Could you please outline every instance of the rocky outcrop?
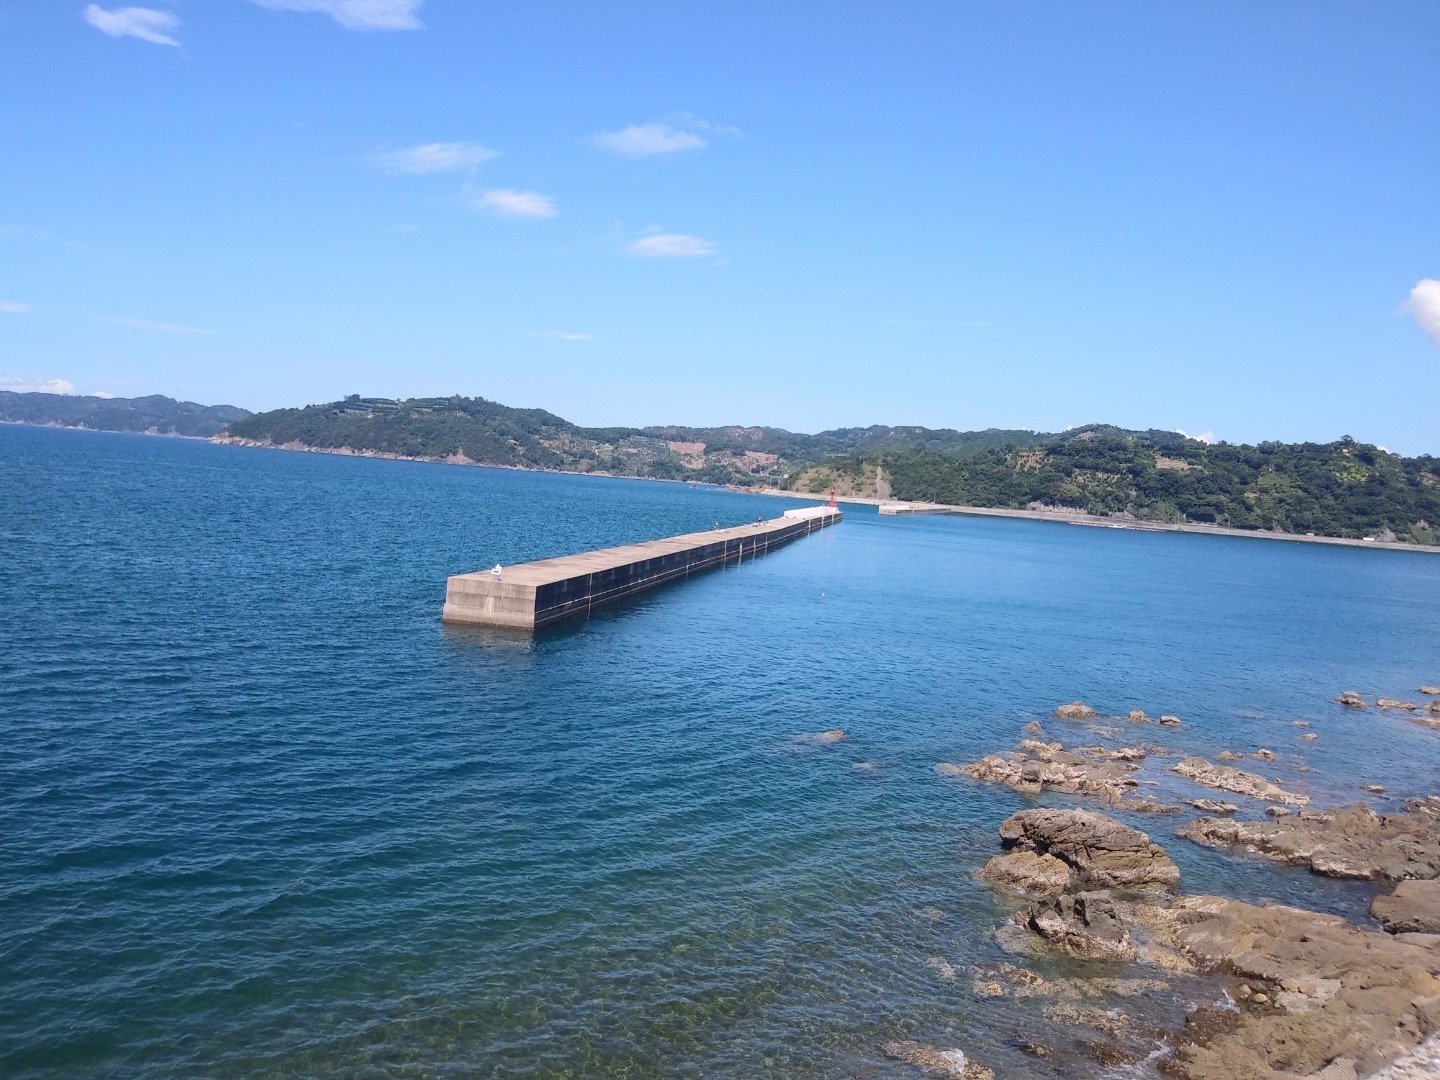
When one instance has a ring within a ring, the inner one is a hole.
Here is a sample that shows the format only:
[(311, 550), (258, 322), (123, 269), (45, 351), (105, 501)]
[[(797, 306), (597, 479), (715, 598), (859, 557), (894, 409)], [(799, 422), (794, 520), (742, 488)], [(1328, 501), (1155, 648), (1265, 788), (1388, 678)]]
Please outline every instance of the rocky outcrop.
[(1338, 811), (1309, 811), (1272, 821), (1241, 822), (1204, 817), (1180, 829), (1177, 835), (1211, 847), (1239, 847), (1291, 865), (1308, 866), (1319, 875), (1342, 878), (1397, 881), (1440, 877), (1440, 800), (1433, 798), (1426, 800), (1407, 800), (1401, 812), (1379, 816), (1362, 802)]
[(1091, 891), (1072, 895), (1067, 894), (1033, 904), (1029, 910), (1027, 925), (1044, 939), (1074, 956), (1086, 959), (1124, 961), (1136, 959), (1137, 951), (1121, 919), (1114, 900), (1107, 891)]
[(1140, 811), (1169, 811), (1169, 807), (1146, 800), (1126, 801), (1126, 794), (1138, 785), (1131, 773), (1139, 767), (1133, 763), (1144, 759), (1146, 751), (1135, 746), (1111, 750), (1096, 746), (1066, 751), (1059, 742), (1046, 743), (1032, 738), (1023, 740), (1013, 752), (989, 755), (976, 762), (961, 766), (944, 763), (935, 767), (945, 775), (963, 774), (977, 780), (1004, 784), (1020, 792), (1032, 795), (1047, 791), (1087, 795)]
[(1418, 688), (1419, 693), (1432, 696), (1440, 696), (1440, 687), (1426, 684), (1428, 685), (1423, 685)]
[(992, 858), (981, 871), (981, 878), (991, 884), (1008, 888), (1028, 896), (1047, 897), (1061, 894), (1070, 887), (1071, 874), (1069, 865), (1055, 856), (1022, 849)]
[(1375, 897), (1370, 906), (1370, 913), (1388, 933), (1420, 933), (1440, 935), (1440, 878), (1427, 880), (1408, 880), (1398, 885), (1393, 892)]
[(1006, 819), (1000, 826), (1000, 838), (1007, 849), (1053, 856), (1069, 866), (1072, 889), (1128, 888), (1155, 885), (1173, 888), (1179, 881), (1179, 868), (1146, 834), (1101, 814), (1086, 811), (1038, 808), (1020, 811)]
[(1169, 714), (1164, 714), (1159, 719), (1159, 724), (1166, 726), (1182, 726), (1182, 720), (1177, 716)]
[(1201, 798), (1203, 799), (1190, 800), (1190, 805), (1206, 814), (1231, 814), (1238, 813), (1241, 808), (1237, 805), (1232, 803)]
[(1376, 702), (1376, 707), (1383, 710), (1388, 710), (1414, 712), (1419, 710), (1420, 706), (1416, 703), (1402, 700), (1385, 698), (1378, 698)]
[(1334, 699), (1336, 703), (1346, 707), (1360, 709), (1366, 709), (1368, 706), (1363, 697), (1358, 693), (1354, 691), (1344, 691)]
[(1255, 774), (1231, 767), (1211, 763), (1202, 758), (1185, 758), (1170, 770), (1201, 785), (1263, 800), (1270, 803), (1303, 806), (1309, 803), (1308, 796), (1286, 791)]
[(1367, 1074), (1411, 1049), (1440, 1027), (1440, 981), (1432, 973), (1440, 968), (1440, 946), (1432, 942), (1414, 942), (1358, 928), (1336, 917), (1279, 906), (1266, 907), (1212, 897), (1188, 897), (1175, 901), (1169, 910), (1176, 944), (1204, 968), (1246, 980), (1236, 991), (1239, 1012), (1198, 1009), (1180, 1034), (1169, 1071), (1184, 1080), (1234, 1080), (1241, 1077), (1310, 1077), (1338, 1061), (1351, 1062), (1359, 1074)]
[(1099, 715), (1096, 711), (1082, 702), (1078, 701), (1056, 707), (1053, 711), (1055, 718), (1070, 720), (1079, 720), (1092, 719)]

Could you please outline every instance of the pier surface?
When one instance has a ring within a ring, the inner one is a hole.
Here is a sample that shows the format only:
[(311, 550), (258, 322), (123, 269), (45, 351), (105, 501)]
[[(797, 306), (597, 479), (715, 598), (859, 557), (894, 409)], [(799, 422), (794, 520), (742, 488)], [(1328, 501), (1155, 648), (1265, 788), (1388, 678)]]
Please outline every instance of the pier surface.
[(819, 506), (786, 511), (782, 517), (744, 526), (687, 534), (653, 541), (505, 567), (498, 576), (489, 570), (449, 577), (442, 617), (443, 622), (534, 630), (571, 617), (586, 615), (592, 610), (704, 570), (749, 559), (839, 521), (843, 515), (833, 507)]

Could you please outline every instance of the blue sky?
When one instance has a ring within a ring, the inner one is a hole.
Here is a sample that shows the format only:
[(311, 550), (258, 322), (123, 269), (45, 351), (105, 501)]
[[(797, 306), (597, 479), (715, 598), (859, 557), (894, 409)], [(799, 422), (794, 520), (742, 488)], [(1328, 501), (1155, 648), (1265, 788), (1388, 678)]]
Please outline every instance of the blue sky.
[(147, 0), (143, 8), (41, 0), (0, 0), (0, 386), (66, 381), (79, 392), (162, 393), (258, 409), (364, 395), (475, 394), (592, 424), (765, 423), (801, 430), (876, 423), (1055, 429), (1091, 421), (1172, 428), (1237, 440), (1365, 438), (1404, 452), (1440, 452), (1440, 62), (1440, 4), (1411, 0), (1382, 4), (813, 2), (708, 4), (457, 0)]

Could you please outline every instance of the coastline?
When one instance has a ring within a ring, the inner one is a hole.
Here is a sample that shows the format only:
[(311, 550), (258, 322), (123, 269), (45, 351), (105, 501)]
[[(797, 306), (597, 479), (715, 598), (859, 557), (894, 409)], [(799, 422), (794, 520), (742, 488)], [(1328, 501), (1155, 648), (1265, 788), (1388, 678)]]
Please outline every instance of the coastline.
[[(1122, 519), (1061, 510), (1028, 510), (950, 505), (915, 501), (908, 504), (924, 513), (939, 515), (960, 515), (1015, 518), (1065, 524), (1076, 524), (1134, 531), (1188, 533), (1202, 535), (1334, 545), (1376, 550), (1388, 550), (1440, 554), (1440, 545), (1430, 546), (1397, 542), (1376, 541), (1341, 537), (1248, 530), (1194, 523), (1177, 524), (1130, 518)], [(877, 506), (904, 501), (869, 497), (837, 497), (837, 502)], [(791, 497), (806, 497), (800, 493), (768, 488), (748, 489), (755, 494)]]
[[(1342, 537), (1249, 530), (1194, 523), (1169, 523), (1130, 518), (1121, 519), (1061, 510), (1037, 510), (965, 506), (914, 501), (908, 504), (927, 514), (1001, 517), (1137, 531), (1184, 533), (1234, 538), (1280, 541), (1440, 555), (1440, 545), (1433, 546)], [(766, 487), (745, 488), (704, 481), (626, 475), (597, 470), (587, 472), (482, 462), (458, 454), (447, 457), (410, 455), (345, 447), (323, 448), (297, 442), (278, 444), (228, 435), (193, 436), (154, 431), (112, 431), (79, 425), (39, 424), (23, 421), (0, 421), (15, 426), (202, 440), (219, 445), (459, 466), (474, 466), (515, 471), (612, 478), (676, 484), (702, 483), (741, 493), (819, 502), (827, 501), (826, 495)], [(837, 502), (873, 506), (905, 501), (862, 496), (837, 496)]]

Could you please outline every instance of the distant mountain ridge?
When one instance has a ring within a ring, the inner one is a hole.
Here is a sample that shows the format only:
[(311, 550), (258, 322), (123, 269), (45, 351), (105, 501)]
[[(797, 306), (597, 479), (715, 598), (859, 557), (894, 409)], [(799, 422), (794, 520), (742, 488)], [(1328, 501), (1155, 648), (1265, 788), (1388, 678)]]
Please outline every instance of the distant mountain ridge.
[(1003, 429), (976, 431), (879, 426), (830, 430), (811, 435), (767, 427), (583, 428), (544, 410), (513, 408), (479, 398), (453, 397), (398, 400), (352, 396), (338, 402), (254, 414), (234, 421), (219, 439), (264, 445), (470, 463), (778, 488), (1005, 508), (1048, 507), (1166, 522), (1203, 522), (1245, 529), (1350, 537), (1379, 537), (1426, 545), (1440, 544), (1440, 459), (1430, 456), (1407, 458), (1349, 438), (1323, 444), (1209, 445), (1168, 430), (1134, 431), (1097, 423), (1059, 433)]
[(207, 406), (159, 395), (130, 398), (112, 398), (32, 392), (0, 391), (0, 422), (83, 428), (106, 431), (152, 433), (208, 438), (217, 434), (231, 424), (251, 415), (248, 410), (228, 405)]

